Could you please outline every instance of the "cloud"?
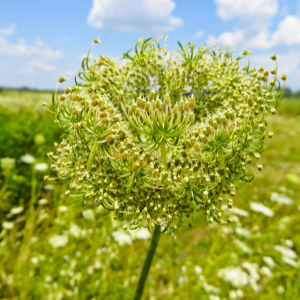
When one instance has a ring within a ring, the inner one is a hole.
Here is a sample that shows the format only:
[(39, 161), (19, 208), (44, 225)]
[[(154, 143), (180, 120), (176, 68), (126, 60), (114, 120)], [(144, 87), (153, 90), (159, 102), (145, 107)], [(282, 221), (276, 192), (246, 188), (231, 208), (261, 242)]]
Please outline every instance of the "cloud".
[(52, 71), (56, 69), (55, 66), (48, 64), (42, 62), (37, 60), (34, 60), (29, 63), (29, 66), (35, 68), (45, 71)]
[(268, 30), (263, 30), (259, 32), (251, 37), (247, 36), (247, 32), (243, 30), (237, 30), (233, 32), (227, 32), (223, 33), (217, 38), (212, 35), (208, 36), (207, 43), (210, 45), (216, 43), (224, 46), (228, 44), (232, 47), (243, 47), (243, 49), (267, 49), (278, 46), (287, 46), (300, 45), (300, 17), (290, 15), (286, 17), (279, 23), (276, 31), (271, 34)]
[(225, 21), (234, 18), (239, 18), (261, 16), (266, 18), (274, 16), (278, 10), (278, 5), (277, 0), (250, 0), (252, 1), (246, 0), (214, 0), (217, 5), (217, 13), (220, 18)]
[(275, 45), (284, 45), (289, 46), (296, 45), (300, 45), (300, 19), (299, 17), (290, 15), (286, 17), (279, 23), (277, 31), (273, 33), (272, 38), (272, 43)]
[(204, 36), (204, 32), (200, 30), (201, 31), (199, 31), (195, 34), (195, 38), (200, 38)]
[(15, 33), (15, 26), (16, 28), (15, 24), (11, 24), (8, 28), (0, 28), (0, 36), (8, 36)]
[(271, 24), (272, 19), (278, 12), (278, 0), (225, 0), (214, 0), (217, 5), (217, 14), (223, 21), (227, 21), (233, 19), (238, 19), (237, 29), (245, 31), (251, 35), (256, 34), (259, 32), (267, 30)]
[(93, 6), (88, 16), (88, 24), (93, 27), (106, 30), (118, 32), (125, 32), (142, 34), (163, 33), (174, 30), (176, 28), (183, 25), (182, 19), (172, 16), (172, 12), (175, 7), (175, 3), (171, 0), (133, 0), (129, 1), (125, 0), (93, 0)]

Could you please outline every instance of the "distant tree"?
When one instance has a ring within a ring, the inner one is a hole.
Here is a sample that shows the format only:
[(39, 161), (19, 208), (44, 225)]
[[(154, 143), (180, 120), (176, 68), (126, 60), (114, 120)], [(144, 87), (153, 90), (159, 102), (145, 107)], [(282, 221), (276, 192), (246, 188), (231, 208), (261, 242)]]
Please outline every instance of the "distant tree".
[(290, 88), (286, 87), (283, 92), (283, 96), (286, 98), (288, 98), (292, 97), (293, 94)]
[(300, 91), (298, 91), (294, 93), (293, 96), (293, 97), (298, 98), (300, 98)]

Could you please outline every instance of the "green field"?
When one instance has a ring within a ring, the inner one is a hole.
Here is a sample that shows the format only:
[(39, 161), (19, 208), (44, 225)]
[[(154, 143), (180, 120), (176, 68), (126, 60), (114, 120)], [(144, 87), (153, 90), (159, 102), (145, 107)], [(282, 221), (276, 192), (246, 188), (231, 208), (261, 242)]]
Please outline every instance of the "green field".
[[(146, 231), (133, 232), (123, 231), (121, 223), (113, 220), (113, 214), (109, 214), (104, 210), (79, 202), (71, 205), (72, 199), (64, 196), (65, 186), (53, 185), (43, 181), (43, 176), (49, 173), (44, 163), (50, 165), (46, 153), (53, 149), (53, 143), (59, 140), (60, 130), (53, 122), (53, 117), (42, 107), (42, 102), (51, 103), (51, 93), (3, 90), (0, 94), (0, 156), (1, 160), (0, 179), (0, 299), (133, 299), (135, 288), (150, 241), (149, 235)], [(209, 225), (203, 215), (195, 215), (192, 221), (192, 227), (183, 227), (178, 231), (176, 241), (170, 235), (162, 235), (148, 279), (143, 299), (207, 299), (211, 300), (230, 299), (300, 299), (300, 107), (300, 99), (283, 100), (278, 110), (278, 116), (267, 119), (269, 130), (274, 132), (274, 137), (266, 143), (265, 150), (260, 161), (264, 168), (251, 183), (241, 186), (234, 197), (234, 209), (228, 213), (233, 217), (234, 223), (224, 226)], [(260, 207), (255, 203), (263, 203), (265, 207)]]

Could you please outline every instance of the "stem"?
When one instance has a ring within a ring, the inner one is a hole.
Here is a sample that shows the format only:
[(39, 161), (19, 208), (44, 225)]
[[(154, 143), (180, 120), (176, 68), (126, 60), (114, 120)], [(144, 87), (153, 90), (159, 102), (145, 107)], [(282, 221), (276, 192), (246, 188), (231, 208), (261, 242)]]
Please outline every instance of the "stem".
[(165, 141), (166, 140), (162, 139), (161, 144), (161, 157), (164, 167), (167, 168), (167, 163), (166, 152)]
[(140, 300), (142, 296), (145, 284), (151, 265), (154, 256), (156, 251), (160, 236), (161, 226), (159, 225), (155, 225), (155, 227), (152, 238), (150, 247), (148, 251), (147, 256), (144, 262), (143, 268), (141, 273), (137, 287), (134, 298), (134, 300)]
[(87, 167), (87, 171), (89, 171), (94, 157), (97, 147), (97, 141), (95, 141), (95, 142), (89, 156)]

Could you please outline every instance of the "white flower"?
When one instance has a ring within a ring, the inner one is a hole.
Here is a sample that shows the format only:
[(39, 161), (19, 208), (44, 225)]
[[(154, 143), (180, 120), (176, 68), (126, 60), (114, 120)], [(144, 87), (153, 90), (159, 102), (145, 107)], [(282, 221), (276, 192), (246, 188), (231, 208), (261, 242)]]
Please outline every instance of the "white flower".
[(241, 250), (247, 254), (251, 255), (253, 252), (251, 248), (249, 248), (246, 244), (241, 241), (237, 239), (234, 242)]
[(284, 195), (276, 193), (271, 193), (271, 201), (278, 202), (276, 203), (290, 205), (294, 203), (294, 201), (288, 197)]
[(299, 266), (299, 264), (294, 260), (286, 256), (283, 256), (282, 259), (284, 262), (296, 268), (300, 267)]
[(22, 162), (29, 164), (31, 164), (35, 162), (35, 158), (32, 156), (28, 154), (25, 155), (21, 157)]
[(293, 259), (297, 259), (297, 253), (292, 250), (289, 248), (278, 245), (277, 245), (274, 247), (276, 251), (280, 252), (282, 255)]
[(240, 209), (236, 207), (232, 207), (230, 210), (231, 213), (239, 215), (244, 217), (248, 217), (249, 215), (249, 213), (247, 211)]
[(50, 190), (54, 190), (54, 185), (48, 184), (44, 186), (44, 189), (48, 191)]
[(41, 198), (38, 202), (39, 205), (44, 205), (48, 203), (48, 200), (44, 198), (42, 200)]
[(220, 293), (220, 289), (208, 284), (209, 283), (204, 282), (203, 284), (203, 288), (204, 288), (206, 292), (207, 292), (217, 293), (215, 294)]
[(92, 209), (89, 209), (82, 211), (82, 214), (85, 219), (93, 222), (94, 220), (95, 222), (95, 218), (94, 211)]
[(266, 256), (264, 257), (263, 258), (264, 261), (270, 268), (274, 268), (276, 265), (274, 261), (271, 257), (267, 256)]
[(47, 170), (48, 168), (48, 164), (46, 163), (39, 163), (35, 165), (34, 168), (36, 171), (43, 172)]
[(5, 221), (2, 223), (2, 228), (9, 230), (13, 228), (14, 227), (14, 223), (13, 222)]
[(77, 225), (73, 223), (71, 223), (69, 231), (70, 234), (77, 238), (79, 238), (81, 234), (81, 228)]
[(247, 238), (251, 238), (252, 237), (252, 233), (247, 229), (239, 227), (238, 226), (235, 230), (238, 235), (243, 236)]
[(274, 276), (273, 275), (270, 269), (271, 268), (269, 268), (265, 266), (264, 265), (261, 269), (261, 273), (266, 276), (270, 278)]
[(221, 268), (218, 272), (218, 276), (222, 278), (225, 281), (230, 283), (235, 287), (243, 287), (249, 284), (249, 277), (247, 273), (243, 271), (240, 267), (236, 267), (232, 266), (222, 269)]
[(291, 248), (295, 245), (294, 244), (292, 240), (285, 240), (285, 242), (284, 242), (287, 247)]
[(238, 298), (238, 297), (235, 291), (231, 290), (229, 293), (229, 295), (230, 299), (234, 299), (234, 300)]
[(202, 268), (199, 266), (195, 266), (194, 268), (194, 272), (197, 274), (201, 274), (202, 272)]
[(251, 202), (250, 204), (250, 208), (254, 211), (260, 213), (261, 213), (269, 217), (273, 217), (274, 213), (270, 208), (260, 203), (255, 202)]
[(68, 211), (68, 206), (59, 206), (58, 209), (59, 212), (63, 213)]
[(254, 263), (245, 262), (241, 265), (246, 269), (247, 269), (250, 275), (250, 279), (255, 282), (260, 279), (260, 276), (257, 271), (258, 269), (258, 265)]
[(40, 260), (36, 257), (32, 257), (30, 260), (32, 264), (37, 265), (39, 261)]
[(133, 239), (147, 240), (151, 238), (151, 235), (149, 231), (147, 230), (149, 229), (143, 228), (139, 228), (141, 229), (131, 230), (129, 232), (131, 235)]
[(181, 272), (183, 273), (187, 272), (187, 267), (183, 265), (181, 268)]
[(278, 287), (277, 285), (277, 289), (276, 287), (278, 294), (283, 294), (285, 292), (285, 288), (281, 285), (279, 285)]
[(54, 248), (63, 247), (68, 243), (68, 236), (64, 235), (53, 235), (48, 241), (50, 245)]
[(18, 214), (22, 212), (23, 212), (24, 208), (23, 206), (18, 206), (20, 207), (15, 207), (10, 210), (10, 213), (14, 215)]
[(124, 230), (120, 230), (113, 232), (112, 235), (115, 241), (121, 246), (126, 245), (124, 244), (131, 245), (132, 243), (132, 238), (128, 235), (130, 234), (125, 233)]

